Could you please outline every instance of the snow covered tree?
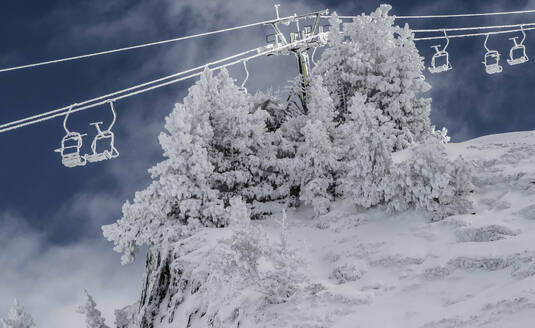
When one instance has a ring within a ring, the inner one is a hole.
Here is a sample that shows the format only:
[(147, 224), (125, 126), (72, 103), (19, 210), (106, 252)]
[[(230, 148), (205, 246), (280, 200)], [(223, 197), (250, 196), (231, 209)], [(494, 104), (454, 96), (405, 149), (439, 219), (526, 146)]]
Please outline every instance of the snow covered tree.
[(139, 307), (139, 303), (135, 303), (125, 307), (121, 309), (114, 310), (115, 318), (115, 324), (116, 328), (132, 328), (137, 327), (136, 323), (136, 319), (138, 312)]
[(431, 129), (429, 116), (430, 112), (430, 99), (420, 95), (431, 87), (422, 79), (424, 63), (414, 43), (414, 38), (408, 26), (402, 28), (394, 25), (395, 17), (387, 15), (392, 6), (382, 4), (377, 10), (369, 15), (362, 14), (349, 23), (344, 23), (341, 30), (341, 21), (336, 14), (332, 16), (328, 45), (312, 74), (322, 76), (336, 107), (339, 121), (343, 121), (348, 114), (350, 100), (354, 94), (359, 93), (364, 96), (367, 104), (372, 104), (381, 111), (384, 118), (380, 125), (389, 124), (390, 131), (386, 136), (391, 139), (389, 143), (394, 151), (406, 148), (410, 143), (423, 141), (430, 133)]
[(102, 316), (100, 311), (96, 308), (96, 304), (93, 299), (91, 295), (84, 289), (85, 302), (77, 310), (77, 312), (86, 316), (86, 328), (110, 328), (104, 323), (104, 319)]
[(167, 133), (161, 133), (159, 140), (164, 152), (166, 159), (149, 170), (154, 181), (144, 190), (136, 193), (132, 204), (128, 200), (123, 206), (123, 217), (114, 224), (103, 227), (104, 236), (115, 243), (115, 250), (122, 253), (122, 264), (134, 262), (138, 248), (143, 245), (158, 246), (175, 241), (188, 234), (188, 231), (200, 225), (221, 226), (225, 225), (224, 205), (219, 196), (219, 192), (210, 186), (210, 178), (214, 168), (209, 159), (209, 146), (214, 133), (210, 120), (210, 109), (218, 100), (219, 81), (213, 77), (210, 71), (206, 70), (199, 81), (189, 89), (189, 94), (185, 98), (183, 103), (177, 103), (171, 114), (167, 117), (165, 126)]
[(317, 215), (324, 214), (329, 210), (330, 202), (334, 199), (335, 176), (338, 164), (336, 157), (337, 153), (333, 143), (333, 135), (335, 130), (334, 117), (334, 106), (330, 97), (327, 91), (323, 86), (322, 77), (315, 77), (311, 82), (309, 87), (307, 104), (308, 112), (307, 116), (308, 121), (301, 131), (304, 140), (300, 143), (295, 156), (295, 175), (299, 176), (300, 184), (300, 199), (307, 204), (312, 204), (314, 210)]
[(366, 208), (383, 203), (385, 199), (385, 181), (388, 177), (392, 163), (391, 146), (386, 136), (389, 130), (389, 124), (381, 124), (384, 118), (380, 110), (370, 103), (366, 103), (365, 97), (357, 93), (352, 98), (349, 103), (348, 113), (346, 118), (339, 128), (338, 148), (340, 148), (342, 168), (340, 171), (339, 194), (352, 200), (355, 204)]
[(217, 77), (219, 81), (218, 101), (211, 109), (211, 122), (214, 133), (209, 148), (209, 156), (214, 169), (212, 177), (212, 186), (219, 191), (226, 206), (228, 206), (231, 198), (239, 196), (247, 203), (253, 217), (258, 217), (265, 213), (265, 204), (278, 199), (285, 195), (287, 191), (278, 190), (279, 173), (277, 169), (277, 149), (274, 144), (275, 134), (268, 131), (267, 124), (274, 118), (262, 108), (265, 103), (265, 97), (249, 95), (240, 91), (225, 69)]
[(225, 209), (233, 197), (240, 196), (248, 205), (254, 215), (260, 215), (267, 211), (264, 207), (265, 203), (285, 197), (288, 193), (288, 188), (277, 188), (282, 184), (278, 168), (277, 150), (274, 140), (276, 134), (267, 130), (266, 123), (271, 116), (262, 109), (262, 103), (257, 103), (255, 98), (241, 91), (225, 69), (215, 75), (209, 70), (205, 70), (200, 79), (190, 90), (183, 103), (177, 104), (166, 121), (166, 132), (159, 137), (166, 159), (149, 170), (154, 180), (149, 187), (135, 195), (133, 203), (127, 201), (123, 207), (123, 217), (114, 224), (103, 227), (104, 235), (116, 245), (115, 250), (123, 253), (122, 263), (132, 262), (139, 247), (145, 245), (158, 247), (179, 240), (201, 226), (222, 227), (227, 225), (228, 219)]
[(4, 328), (30, 328), (35, 326), (32, 316), (27, 312), (25, 311), (24, 307), (20, 304), (18, 300), (15, 300), (13, 304), (8, 313), (8, 317), (6, 319), (2, 319), (1, 322)]

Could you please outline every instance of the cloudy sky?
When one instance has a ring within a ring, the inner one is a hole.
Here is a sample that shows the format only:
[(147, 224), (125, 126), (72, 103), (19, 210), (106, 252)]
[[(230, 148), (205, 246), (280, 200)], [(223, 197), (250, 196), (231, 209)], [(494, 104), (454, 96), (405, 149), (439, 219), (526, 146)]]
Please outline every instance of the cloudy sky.
[[(146, 170), (162, 158), (156, 137), (162, 129), (165, 116), (172, 110), (173, 104), (183, 98), (192, 80), (117, 102), (116, 144), (121, 154), (118, 159), (73, 169), (64, 168), (55, 152), (64, 133), (60, 118), (0, 135), (0, 317), (4, 316), (16, 296), (34, 316), (39, 327), (83, 327), (83, 318), (74, 311), (82, 299), (82, 289), (87, 287), (112, 325), (113, 310), (135, 302), (139, 294), (143, 261), (122, 268), (118, 256), (101, 236), (100, 226), (111, 223), (120, 218), (122, 204), (150, 182)], [(68, 1), (3, 0), (0, 15), (1, 41), (0, 68), (159, 40), (274, 18), (273, 1), (248, 0), (156, 0), (150, 1), (116, 0)], [(251, 29), (89, 59), (0, 74), (0, 123), (6, 122), (84, 100), (176, 72), (262, 45), (268, 28), (258, 27)], [(426, 75), (432, 86), (433, 107), (432, 120), (438, 127), (447, 126), (455, 142), (487, 134), (531, 129), (535, 124), (535, 111), (530, 93), (535, 81), (533, 62), (511, 68), (504, 62), (504, 73), (494, 76), (486, 75), (481, 62), (484, 52), (482, 38), (453, 40), (449, 48), (454, 70), (437, 76)], [(535, 9), (535, 2), (511, 0), (505, 1), (428, 1), (391, 0), (394, 14), (403, 15)], [(282, 90), (296, 73), (295, 58), (276, 56), (249, 62), (251, 76), (247, 85), (248, 90), (272, 88)], [(282, 16), (328, 8), (343, 15), (352, 15), (373, 10), (381, 3), (369, 0), (353, 1), (280, 1)], [(485, 25), (497, 23), (533, 23), (535, 18), (534, 14), (494, 18), (409, 21), (412, 28)], [(69, 126), (86, 132), (89, 122), (111, 120), (107, 106), (71, 116)], [(511, 43), (506, 36), (490, 38), (489, 44), (505, 55)], [(420, 42), (418, 46), (428, 63), (434, 42)], [(535, 40), (533, 32), (526, 39), (527, 51), (535, 51)], [(240, 66), (230, 71), (240, 82), (244, 75)]]

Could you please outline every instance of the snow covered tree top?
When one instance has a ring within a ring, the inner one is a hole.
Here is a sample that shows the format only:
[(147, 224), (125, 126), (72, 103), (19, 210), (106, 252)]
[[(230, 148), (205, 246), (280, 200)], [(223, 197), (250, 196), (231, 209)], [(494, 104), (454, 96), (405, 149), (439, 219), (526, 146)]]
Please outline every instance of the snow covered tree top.
[(25, 311), (24, 307), (20, 304), (18, 300), (15, 300), (13, 304), (8, 313), (8, 317), (6, 319), (2, 319), (1, 322), (4, 328), (30, 328), (35, 326), (32, 316), (27, 312)]
[(96, 308), (96, 304), (91, 295), (84, 289), (85, 302), (78, 308), (77, 312), (86, 316), (86, 328), (109, 328), (105, 323), (100, 311)]
[(393, 123), (389, 136), (392, 140), (393, 151), (404, 149), (414, 142), (420, 142), (431, 134), (430, 116), (430, 98), (423, 98), (422, 94), (430, 89), (430, 85), (423, 79), (424, 62), (416, 47), (413, 34), (406, 24), (404, 28), (394, 25), (395, 17), (388, 14), (392, 6), (382, 4), (376, 11), (368, 15), (364, 14), (355, 17), (353, 21), (343, 24), (335, 13), (331, 20), (332, 29), (329, 34), (329, 43), (312, 74), (322, 76), (342, 120), (347, 113), (350, 99), (358, 93), (365, 97), (365, 101), (374, 105), (383, 112), (385, 123)]

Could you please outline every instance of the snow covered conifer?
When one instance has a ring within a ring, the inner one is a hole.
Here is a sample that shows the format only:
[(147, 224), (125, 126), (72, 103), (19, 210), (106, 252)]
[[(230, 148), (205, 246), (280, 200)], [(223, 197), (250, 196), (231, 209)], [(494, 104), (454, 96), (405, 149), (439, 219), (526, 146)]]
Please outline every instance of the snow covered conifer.
[(78, 308), (77, 312), (86, 316), (86, 328), (109, 328), (104, 322), (100, 311), (96, 308), (96, 304), (91, 295), (84, 289), (85, 302)]
[(8, 313), (8, 317), (6, 319), (2, 319), (1, 322), (4, 328), (30, 328), (35, 326), (32, 316), (27, 312), (25, 311), (24, 307), (20, 304), (18, 300), (15, 300), (13, 304)]
[(114, 224), (103, 227), (104, 236), (115, 243), (115, 250), (122, 253), (122, 264), (133, 262), (138, 249), (142, 245), (161, 247), (164, 243), (176, 241), (188, 233), (187, 226), (195, 227), (200, 225), (221, 226), (226, 224), (223, 203), (219, 197), (219, 192), (211, 187), (210, 180), (214, 168), (209, 159), (209, 147), (214, 133), (210, 120), (210, 110), (218, 100), (218, 81), (209, 70), (205, 70), (198, 82), (189, 89), (189, 93), (182, 103), (178, 103), (166, 120), (166, 132), (161, 133), (159, 140), (164, 152), (165, 159), (149, 170), (154, 181), (144, 190), (136, 193), (132, 204), (128, 200), (123, 206), (123, 217)]
[(253, 97), (241, 91), (225, 69), (216, 75), (206, 69), (199, 80), (190, 90), (183, 103), (177, 104), (166, 121), (166, 132), (159, 137), (166, 159), (149, 170), (154, 180), (149, 187), (135, 195), (133, 203), (126, 202), (123, 208), (123, 217), (114, 224), (103, 227), (104, 235), (116, 245), (115, 250), (123, 253), (123, 263), (132, 262), (139, 246), (145, 245), (158, 247), (179, 240), (201, 226), (222, 227), (227, 225), (228, 219), (225, 207), (229, 206), (231, 197), (239, 196), (247, 203), (253, 215), (261, 215), (266, 210), (259, 204), (279, 198), (288, 191), (276, 189), (280, 181), (277, 166), (276, 150), (273, 145), (274, 133), (268, 131), (266, 125), (269, 115)]
[(340, 173), (339, 193), (352, 200), (355, 204), (366, 208), (383, 203), (385, 198), (385, 181), (388, 177), (392, 163), (389, 140), (386, 136), (389, 130), (387, 124), (380, 125), (384, 118), (381, 112), (371, 103), (366, 104), (365, 97), (359, 94), (355, 94), (350, 101), (346, 120), (340, 125), (338, 143), (341, 150), (341, 161), (343, 166)]
[(354, 94), (359, 93), (365, 97), (366, 103), (372, 104), (381, 111), (385, 121), (380, 122), (381, 125), (391, 122), (390, 131), (387, 135), (393, 141), (391, 145), (393, 151), (404, 149), (413, 142), (421, 142), (431, 133), (430, 118), (430, 99), (421, 97), (421, 93), (429, 90), (430, 86), (421, 78), (424, 67), (423, 59), (419, 54), (414, 42), (414, 38), (408, 26), (402, 28), (394, 25), (394, 17), (388, 15), (390, 5), (381, 5), (377, 10), (369, 15), (363, 14), (354, 18), (353, 22), (343, 23), (343, 29), (338, 28), (342, 23), (335, 14), (331, 22), (332, 28), (330, 33), (328, 46), (314, 69), (313, 74), (322, 76), (337, 109), (339, 118), (343, 120), (348, 112), (350, 100)]
[(314, 210), (317, 215), (324, 214), (328, 211), (330, 202), (334, 199), (335, 174), (337, 169), (337, 153), (334, 147), (333, 140), (333, 135), (335, 130), (334, 117), (334, 107), (332, 100), (324, 86), (321, 77), (315, 77), (311, 82), (307, 93), (308, 97), (307, 107), (309, 111), (307, 116), (308, 120), (306, 124), (301, 130), (304, 141), (300, 143), (296, 153), (295, 159), (296, 175), (300, 177), (300, 199), (307, 204), (312, 204)]
[(264, 207), (259, 204), (279, 198), (277, 187), (278, 174), (276, 168), (276, 150), (272, 142), (274, 134), (268, 131), (267, 123), (272, 117), (263, 108), (265, 97), (255, 97), (240, 91), (225, 69), (216, 77), (219, 81), (218, 101), (211, 107), (211, 121), (213, 132), (213, 137), (209, 146), (209, 156), (214, 169), (211, 182), (214, 189), (219, 190), (225, 205), (229, 206), (231, 198), (239, 196), (247, 203), (253, 217), (257, 217), (264, 214)]

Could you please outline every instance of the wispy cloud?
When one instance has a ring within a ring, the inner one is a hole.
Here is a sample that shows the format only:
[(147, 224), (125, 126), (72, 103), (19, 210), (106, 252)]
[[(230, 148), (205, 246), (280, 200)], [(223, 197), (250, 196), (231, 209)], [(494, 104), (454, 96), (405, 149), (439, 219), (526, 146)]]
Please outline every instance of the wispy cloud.
[(127, 267), (121, 267), (117, 257), (102, 240), (89, 240), (67, 247), (51, 246), (44, 236), (32, 228), (23, 218), (13, 214), (5, 213), (0, 215), (0, 268), (0, 317), (4, 316), (14, 298), (18, 298), (33, 315), (39, 327), (52, 327), (63, 328), (82, 327), (84, 318), (75, 312), (77, 305), (83, 301), (81, 290), (85, 287), (94, 295), (109, 324), (113, 323), (113, 310), (135, 302), (139, 296), (142, 273), (142, 263)]

